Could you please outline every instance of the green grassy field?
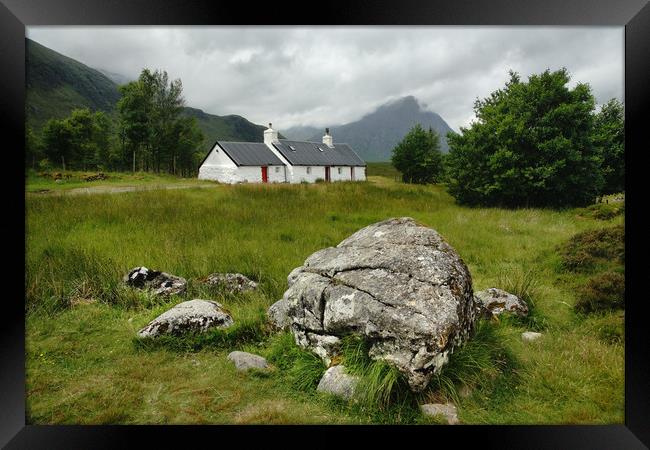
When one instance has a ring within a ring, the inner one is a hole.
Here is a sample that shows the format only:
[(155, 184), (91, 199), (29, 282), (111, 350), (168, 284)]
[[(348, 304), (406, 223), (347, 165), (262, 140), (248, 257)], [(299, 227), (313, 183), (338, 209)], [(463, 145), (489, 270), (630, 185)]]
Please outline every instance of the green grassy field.
[[(315, 392), (312, 386), (324, 367), (294, 347), (290, 336), (270, 334), (264, 324), (265, 309), (283, 295), (288, 273), (314, 251), (337, 243), (361, 227), (391, 217), (410, 216), (440, 232), (459, 253), (471, 271), (475, 290), (496, 286), (514, 290), (525, 281), (535, 310), (531, 321), (505, 319), (482, 324), (478, 337), (451, 358), (450, 369), (418, 401), (452, 398), (457, 403), (460, 421), (471, 424), (596, 423), (624, 423), (624, 349), (620, 339), (607, 338), (622, 334), (623, 318), (620, 311), (580, 317), (573, 310), (577, 289), (587, 281), (589, 273), (564, 271), (556, 248), (577, 233), (623, 223), (622, 215), (604, 220), (584, 215), (581, 210), (459, 208), (441, 186), (408, 186), (374, 174), (369, 166), (369, 182), (304, 185), (242, 185), (168, 191), (129, 192), (117, 195), (55, 196), (29, 195), (26, 200), (26, 325), (27, 423), (435, 423), (419, 414), (412, 401), (386, 407), (362, 404), (345, 404)], [(237, 324), (231, 332), (211, 335), (203, 340), (183, 339), (162, 341), (159, 345), (138, 344), (134, 333), (173, 304), (192, 298), (216, 299), (230, 309)], [(121, 286), (121, 275), (141, 264), (188, 278), (188, 294), (163, 301)], [(211, 272), (240, 272), (260, 282), (259, 293), (231, 297), (206, 288), (195, 280)], [(225, 356), (238, 348), (266, 355), (275, 367), (270, 373), (238, 373)], [(520, 333), (529, 329), (543, 330), (544, 337), (532, 343), (521, 342)], [(459, 395), (461, 384), (467, 385), (470, 394)]]
[[(166, 174), (157, 174), (141, 172), (131, 173), (110, 172), (105, 174), (108, 178), (103, 180), (85, 181), (82, 177), (95, 175), (99, 172), (66, 171), (54, 170), (44, 172), (29, 170), (25, 180), (25, 192), (30, 193), (45, 193), (69, 191), (80, 188), (117, 187), (134, 186), (132, 187), (146, 186), (151, 187), (177, 185), (204, 185), (213, 183), (195, 178), (183, 178)], [(56, 181), (52, 175), (59, 173), (64, 177)]]

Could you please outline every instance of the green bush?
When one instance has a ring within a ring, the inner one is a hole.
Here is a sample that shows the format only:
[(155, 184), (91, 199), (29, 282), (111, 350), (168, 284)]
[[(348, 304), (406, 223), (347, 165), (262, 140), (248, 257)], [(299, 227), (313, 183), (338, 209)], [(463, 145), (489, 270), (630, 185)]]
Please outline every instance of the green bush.
[(584, 209), (581, 213), (581, 215), (587, 217), (592, 217), (601, 220), (608, 220), (618, 216), (619, 215), (624, 214), (625, 207), (623, 202), (619, 202), (617, 203), (598, 203), (590, 206)]
[(601, 274), (590, 279), (588, 283), (579, 290), (575, 310), (580, 313), (592, 313), (612, 310), (617, 309), (624, 309), (625, 293), (625, 277), (622, 273), (610, 271)]
[(595, 100), (588, 84), (578, 83), (572, 89), (569, 85), (570, 77), (566, 69), (531, 75), (527, 82), (522, 81), (517, 73), (511, 72), (510, 79), (503, 88), (496, 91), (486, 98), (475, 102), (474, 109), (477, 120), (468, 128), (461, 128), (461, 134), (450, 132), (447, 137), (450, 149), (446, 162), (448, 189), (460, 204), (517, 207), (549, 206), (553, 207), (586, 206), (594, 201), (604, 181), (600, 168), (599, 154), (592, 142)]
[(606, 263), (610, 263), (612, 260), (624, 264), (625, 252), (625, 233), (623, 224), (618, 226), (583, 232), (575, 235), (565, 244), (558, 249), (561, 259), (562, 268), (566, 270), (577, 271), (593, 269), (597, 264)]

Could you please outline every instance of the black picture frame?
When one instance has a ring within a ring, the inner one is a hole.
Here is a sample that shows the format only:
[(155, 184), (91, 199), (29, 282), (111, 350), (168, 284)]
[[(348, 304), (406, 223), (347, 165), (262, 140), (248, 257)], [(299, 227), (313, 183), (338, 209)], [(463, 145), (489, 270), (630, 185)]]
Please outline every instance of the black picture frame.
[[(650, 102), (650, 6), (646, 0), (573, 0), (522, 0), (460, 1), (340, 2), (324, 1), (308, 4), (255, 4), (240, 2), (162, 0), (0, 0), (0, 88), (2, 92), (0, 110), (4, 141), (16, 143), (5, 148), (2, 156), (15, 158), (16, 162), (4, 168), (16, 174), (2, 177), (3, 188), (11, 200), (5, 202), (5, 211), (16, 209), (14, 214), (6, 213), (1, 225), (7, 243), (20, 241), (14, 237), (25, 231), (24, 177), (18, 168), (23, 159), (25, 111), (25, 27), (32, 25), (294, 25), (522, 25), (625, 26), (626, 185), (632, 184), (641, 168), (639, 158), (648, 147), (643, 133)], [(415, 437), (439, 446), (443, 438), (461, 442), (476, 440), (482, 448), (646, 448), (650, 443), (649, 379), (648, 330), (642, 308), (647, 299), (633, 297), (635, 283), (638, 279), (639, 264), (627, 264), (626, 290), (625, 375), (625, 425), (497, 426), (415, 427), (261, 427), (212, 426), (207, 427), (137, 426), (45, 426), (25, 425), (25, 344), (24, 305), (17, 301), (19, 294), (5, 296), (2, 308), (0, 396), (0, 444), (9, 448), (112, 448), (134, 446), (133, 433), (146, 440), (146, 446), (165, 444), (172, 438), (182, 438), (188, 443), (204, 437), (215, 446), (227, 438), (252, 439), (251, 430), (269, 440), (279, 433), (294, 437), (298, 433), (306, 438), (305, 445), (338, 445), (332, 433), (359, 433), (376, 441), (390, 437), (409, 444)], [(644, 246), (628, 245), (641, 225), (641, 191), (626, 187), (626, 255), (634, 261)], [(7, 270), (15, 290), (20, 292), (20, 261), (24, 261), (24, 246), (16, 245), (13, 267)]]

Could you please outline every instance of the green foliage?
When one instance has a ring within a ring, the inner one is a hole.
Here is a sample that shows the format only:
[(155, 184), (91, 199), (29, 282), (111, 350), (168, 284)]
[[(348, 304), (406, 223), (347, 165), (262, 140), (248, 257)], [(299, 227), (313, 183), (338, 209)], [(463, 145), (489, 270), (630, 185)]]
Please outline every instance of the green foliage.
[(477, 119), (469, 128), (461, 128), (461, 134), (449, 133), (450, 152), (446, 162), (449, 191), (461, 204), (511, 207), (526, 206), (548, 206), (559, 207), (588, 205), (593, 202), (603, 183), (599, 168), (600, 161), (592, 140), (594, 98), (588, 85), (579, 83), (571, 90), (567, 85), (571, 79), (566, 69), (553, 72), (547, 70), (541, 74), (529, 76), (528, 82), (521, 81), (518, 74), (511, 72), (505, 87), (494, 92), (487, 98), (475, 102), (474, 109)]
[(602, 220), (609, 220), (620, 215), (624, 214), (625, 210), (625, 202), (614, 202), (610, 203), (600, 202), (586, 207), (580, 214), (583, 216), (591, 217)]
[(326, 369), (324, 362), (318, 356), (311, 352), (302, 349), (296, 345), (293, 335), (288, 332), (283, 332), (273, 337), (269, 340), (265, 354), (269, 361), (277, 367), (281, 372), (283, 377), (290, 386), (300, 391), (311, 392), (315, 390)]
[(624, 109), (623, 104), (616, 99), (612, 99), (603, 105), (602, 109), (595, 115), (594, 122), (593, 141), (601, 160), (601, 170), (604, 180), (604, 184), (599, 195), (611, 194), (625, 191), (625, 140), (624, 117)]
[(567, 242), (557, 249), (561, 257), (561, 264), (564, 269), (574, 271), (588, 271), (593, 269), (599, 264), (608, 263), (611, 261), (617, 261), (624, 264), (625, 252), (625, 233), (623, 224), (617, 226), (583, 232), (575, 235)]
[(590, 279), (587, 284), (579, 289), (575, 306), (576, 312), (585, 314), (605, 311), (617, 309), (624, 309), (625, 295), (625, 277), (624, 273), (609, 271), (600, 274)]
[(478, 321), (476, 326), (473, 337), (449, 356), (449, 362), (442, 369), (440, 373), (434, 376), (428, 390), (432, 393), (451, 399), (456, 403), (461, 403), (459, 389), (462, 385), (469, 388), (479, 388), (493, 380), (501, 375), (508, 374), (516, 368), (517, 364), (515, 358), (507, 349), (497, 332), (496, 325), (487, 321)]
[(376, 361), (371, 359), (368, 354), (369, 348), (368, 342), (357, 336), (351, 335), (344, 338), (341, 345), (342, 362), (349, 373), (359, 376), (360, 380), (355, 391), (355, 400), (363, 407), (384, 410), (395, 404), (400, 404), (413, 399), (406, 380), (396, 367), (384, 361)]
[(170, 81), (166, 72), (144, 69), (137, 80), (120, 87), (122, 98), (116, 103), (119, 116), (119, 133), (122, 144), (122, 162), (125, 166), (130, 164), (133, 169), (161, 171), (172, 173), (188, 174), (196, 170), (196, 154), (203, 140), (203, 136), (194, 118), (181, 116), (184, 105), (182, 94), (182, 84), (180, 79)]
[(442, 155), (440, 151), (440, 140), (438, 134), (430, 128), (428, 132), (424, 130), (420, 124), (416, 124), (403, 139), (393, 150), (391, 162), (396, 169), (402, 173), (402, 180), (406, 183), (426, 184), (438, 182), (442, 173)]
[(546, 329), (548, 325), (548, 321), (539, 310), (536, 306), (535, 298), (539, 295), (539, 276), (533, 269), (523, 270), (518, 268), (500, 272), (498, 276), (496, 285), (500, 288), (516, 296), (525, 301), (528, 307), (528, 313), (525, 317), (515, 316), (508, 317), (506, 320), (531, 330), (542, 331)]
[(66, 169), (72, 169), (85, 170), (99, 167), (108, 157), (110, 143), (111, 123), (103, 112), (92, 113), (89, 109), (78, 109), (72, 111), (71, 115), (64, 119), (50, 119), (46, 124), (43, 130), (43, 142), (44, 152), (52, 163)]

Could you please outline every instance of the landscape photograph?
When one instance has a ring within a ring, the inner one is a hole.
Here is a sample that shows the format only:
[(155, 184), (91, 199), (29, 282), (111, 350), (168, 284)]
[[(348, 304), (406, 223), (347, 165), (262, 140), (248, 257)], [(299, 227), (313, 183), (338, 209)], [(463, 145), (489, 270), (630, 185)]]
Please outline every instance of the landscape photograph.
[(624, 26), (27, 26), (25, 40), (25, 399), (27, 424), (410, 425), (625, 424), (625, 169)]

